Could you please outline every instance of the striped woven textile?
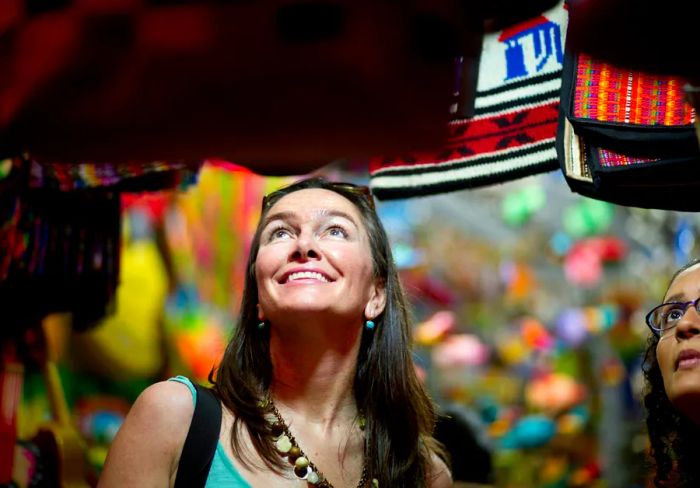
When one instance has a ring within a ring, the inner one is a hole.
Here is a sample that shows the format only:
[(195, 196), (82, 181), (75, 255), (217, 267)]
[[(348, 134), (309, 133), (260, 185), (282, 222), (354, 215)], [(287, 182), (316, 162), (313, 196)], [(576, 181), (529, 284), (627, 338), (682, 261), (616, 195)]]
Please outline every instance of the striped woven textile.
[(573, 117), (580, 119), (588, 119), (603, 122), (613, 122), (636, 125), (657, 126), (675, 126), (688, 125), (694, 123), (694, 110), (685, 100), (682, 81), (678, 77), (655, 75), (648, 75), (642, 72), (623, 69), (594, 59), (582, 52), (578, 56), (575, 77), (575, 85), (572, 110)]
[(496, 184), (535, 174), (558, 169), (555, 141), (558, 116), (564, 43), (568, 16), (563, 2), (537, 17), (484, 37), (472, 117), (449, 122), (447, 139), (444, 146), (434, 151), (391, 156), (378, 156), (370, 160), (370, 186), (377, 199), (394, 199), (429, 195)]
[(599, 164), (603, 167), (610, 167), (627, 166), (645, 164), (658, 162), (662, 159), (659, 157), (646, 157), (632, 156), (613, 151), (608, 149), (600, 148), (596, 148)]

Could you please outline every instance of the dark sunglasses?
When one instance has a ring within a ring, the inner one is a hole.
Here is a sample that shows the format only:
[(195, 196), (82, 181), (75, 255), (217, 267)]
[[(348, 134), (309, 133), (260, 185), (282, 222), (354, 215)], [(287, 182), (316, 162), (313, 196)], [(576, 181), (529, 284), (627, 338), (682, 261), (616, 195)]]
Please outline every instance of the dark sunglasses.
[(700, 297), (692, 301), (684, 302), (668, 302), (657, 306), (650, 311), (646, 316), (646, 324), (657, 337), (661, 337), (665, 332), (676, 327), (691, 305), (700, 315)]
[[(352, 183), (340, 182), (329, 182), (331, 188), (340, 190), (340, 195), (344, 192), (360, 196), (365, 199), (372, 210), (376, 211), (374, 200), (369, 187), (362, 185), (356, 185)], [(276, 199), (275, 197), (286, 189), (282, 188), (262, 197), (262, 202), (261, 213), (267, 210)]]

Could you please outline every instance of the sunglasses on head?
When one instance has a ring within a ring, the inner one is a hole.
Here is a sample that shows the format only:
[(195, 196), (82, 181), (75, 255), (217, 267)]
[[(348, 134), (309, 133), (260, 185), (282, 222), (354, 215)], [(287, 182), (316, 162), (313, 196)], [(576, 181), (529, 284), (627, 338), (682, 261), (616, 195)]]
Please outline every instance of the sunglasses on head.
[[(340, 182), (329, 182), (331, 189), (336, 189), (340, 190), (340, 193), (344, 192), (360, 196), (364, 198), (372, 210), (376, 210), (374, 200), (369, 187), (362, 185), (357, 185), (352, 183)], [(277, 195), (285, 190), (284, 187), (283, 189), (277, 190), (267, 195), (263, 196), (261, 212), (263, 212), (268, 209), (275, 200)]]

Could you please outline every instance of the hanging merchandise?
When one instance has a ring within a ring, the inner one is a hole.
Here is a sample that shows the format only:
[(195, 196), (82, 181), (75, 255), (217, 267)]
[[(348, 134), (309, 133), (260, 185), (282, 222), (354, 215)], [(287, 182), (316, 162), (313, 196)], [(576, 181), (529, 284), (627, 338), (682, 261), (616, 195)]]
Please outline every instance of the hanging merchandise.
[[(13, 478), (13, 460), (15, 456), (17, 437), (18, 410), (21, 402), (24, 373), (24, 366), (20, 359), (14, 344), (9, 343), (0, 343), (0, 389), (0, 427), (0, 485), (7, 485)], [(24, 478), (31, 479), (30, 473)], [(29, 454), (25, 458), (30, 458)]]
[(514, 227), (518, 227), (523, 225), (527, 222), (539, 211), (546, 206), (546, 194), (540, 186), (534, 185), (530, 185), (506, 195), (502, 204), (502, 218), (508, 224)]
[(119, 286), (115, 295), (115, 312), (101, 321), (97, 327), (73, 336), (73, 354), (75, 362), (95, 375), (113, 380), (126, 381), (138, 378), (155, 378), (162, 370), (165, 360), (163, 342), (163, 313), (169, 282), (162, 255), (153, 236), (138, 236), (129, 223), (142, 213), (136, 208), (125, 214), (121, 248)]
[(667, 0), (662, 2), (657, 0), (636, 1), (632, 0), (585, 0), (571, 13), (570, 32), (571, 45), (574, 50), (589, 53), (602, 60), (617, 64), (621, 66), (661, 74), (670, 74), (697, 78), (700, 74), (700, 60), (697, 55), (697, 17), (686, 10), (689, 5), (685, 0)]
[(217, 160), (207, 160), (199, 175), (197, 186), (173, 199), (172, 204), (164, 214), (165, 230), (176, 276), (175, 280), (180, 286), (196, 288), (198, 295), (197, 300), (221, 310), (236, 314), (246, 272), (245, 255), (251, 243), (259, 215), (262, 197), (266, 194), (292, 182), (293, 178), (264, 178), (243, 167)]
[(129, 162), (120, 164), (83, 162), (71, 164), (41, 161), (29, 159), (30, 171), (29, 187), (33, 188), (54, 189), (62, 191), (67, 191), (91, 188), (110, 187), (124, 191), (135, 192), (154, 191), (175, 188), (183, 189), (195, 183), (202, 163), (187, 163), (180, 161), (169, 162), (159, 161), (139, 163)]
[(213, 366), (217, 364), (225, 347), (228, 334), (235, 326), (235, 317), (240, 303), (246, 269), (246, 253), (250, 246), (259, 216), (261, 201), (264, 195), (292, 182), (292, 178), (265, 178), (253, 173), (247, 168), (218, 160), (208, 160), (202, 169), (197, 186), (173, 199), (163, 213), (167, 248), (173, 267), (173, 289), (167, 298), (163, 318), (169, 375), (185, 374), (204, 383)]
[(579, 238), (592, 236), (600, 234), (609, 229), (613, 222), (615, 215), (615, 206), (603, 201), (588, 199), (581, 199), (581, 201), (564, 209), (562, 217), (562, 224), (568, 235), (574, 238)]
[[(560, 165), (569, 186), (573, 191), (592, 198), (628, 206), (671, 210), (694, 211), (700, 210), (700, 203), (695, 196), (700, 187), (700, 151), (694, 129), (695, 112), (685, 99), (684, 80), (678, 77), (649, 74), (615, 66), (598, 60), (582, 52), (575, 53), (567, 48), (562, 82), (560, 123), (557, 138), (557, 149)], [(574, 12), (579, 2), (573, 1), (570, 8)]]
[(77, 403), (75, 409), (79, 430), (87, 445), (87, 450), (86, 454), (87, 460), (93, 469), (99, 472), (103, 468), (108, 449), (122, 424), (130, 408), (130, 404), (122, 398), (105, 394), (82, 397)]
[(450, 368), (469, 367), (476, 367), (485, 364), (489, 358), (490, 351), (487, 345), (483, 344), (478, 336), (467, 334), (453, 334), (446, 338), (439, 344), (435, 346), (432, 356), (433, 363), (438, 367), (446, 369)]
[(567, 252), (563, 262), (565, 275), (569, 283), (582, 287), (592, 287), (598, 285), (603, 275), (603, 268), (605, 264), (619, 262), (627, 253), (627, 246), (621, 239), (614, 237), (593, 237), (580, 240), (573, 244)]
[(526, 401), (529, 407), (538, 411), (551, 412), (558, 412), (568, 409), (582, 401), (585, 397), (586, 393), (585, 388), (573, 378), (567, 375), (560, 373), (548, 373), (541, 376), (533, 378), (530, 383), (526, 386), (525, 395)]
[(12, 174), (2, 182), (4, 186), (0, 194), (0, 205), (3, 209), (0, 224), (0, 306), (3, 311), (3, 325), (1, 332), (3, 336), (16, 336), (22, 330), (54, 311), (69, 311), (73, 313), (73, 325), (77, 328), (88, 328), (107, 313), (111, 299), (117, 286), (119, 229), (119, 195), (112, 191), (63, 192), (26, 188), (27, 166), (15, 163)]
[(532, 267), (524, 262), (513, 262), (509, 261), (502, 264), (500, 268), (500, 276), (505, 287), (504, 299), (508, 303), (521, 303), (525, 302), (531, 298), (532, 294), (537, 287), (536, 273)]
[(147, 191), (187, 187), (196, 181), (200, 164), (157, 162), (147, 164), (97, 165), (90, 163), (65, 164), (39, 161), (23, 157), (3, 160), (1, 165), (3, 177), (0, 181), (0, 308), (3, 312), (2, 336), (11, 336), (52, 312), (63, 311), (72, 312), (74, 329), (85, 329), (94, 325), (110, 311), (117, 285), (119, 261), (120, 211), (120, 192), (125, 191)]
[(501, 446), (505, 449), (530, 448), (543, 446), (552, 439), (556, 432), (556, 423), (550, 418), (543, 415), (531, 415), (520, 418), (513, 427), (501, 440)]
[(543, 323), (541, 323), (538, 319), (531, 317), (526, 317), (521, 320), (520, 325), (520, 330), (523, 341), (531, 350), (538, 351), (546, 351), (551, 349), (554, 344), (554, 339)]
[[(430, 152), (415, 152), (394, 157), (379, 156), (370, 161), (371, 187), (378, 199), (393, 199), (435, 194), (499, 183), (557, 169), (555, 143), (564, 42), (567, 23), (567, 12), (563, 1), (541, 15), (497, 32), (490, 32), (484, 36), (477, 80), (473, 114), (466, 118), (458, 118), (449, 123), (447, 140), (443, 148)], [(464, 69), (463, 63), (458, 63), (459, 69)]]
[(430, 317), (417, 325), (414, 331), (414, 338), (417, 344), (428, 346), (436, 344), (444, 339), (450, 333), (455, 329), (456, 317), (453, 311), (444, 310), (436, 312)]
[(26, 486), (42, 486), (84, 488), (89, 486), (86, 479), (85, 458), (86, 443), (73, 422), (56, 361), (57, 352), (47, 336), (48, 323), (43, 323), (26, 331), (24, 345), (27, 355), (25, 362), (37, 367), (41, 372), (50, 410), (50, 417), (39, 424), (36, 432), (30, 442), (24, 442), (24, 453), (26, 457), (23, 461), (12, 463), (15, 481), (21, 479), (27, 481)]

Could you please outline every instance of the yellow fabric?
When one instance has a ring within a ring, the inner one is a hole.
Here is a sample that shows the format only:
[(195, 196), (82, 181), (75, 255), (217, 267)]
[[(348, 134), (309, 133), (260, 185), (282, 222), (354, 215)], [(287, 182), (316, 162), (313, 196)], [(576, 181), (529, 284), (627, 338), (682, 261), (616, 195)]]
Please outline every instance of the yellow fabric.
[(113, 316), (107, 317), (96, 329), (76, 335), (75, 353), (82, 363), (98, 374), (114, 379), (125, 380), (133, 378), (151, 377), (157, 373), (163, 362), (163, 354), (161, 344), (161, 327), (160, 322), (168, 290), (167, 275), (155, 243), (149, 240), (140, 240), (123, 245), (121, 257), (120, 282), (116, 295), (116, 312)]

